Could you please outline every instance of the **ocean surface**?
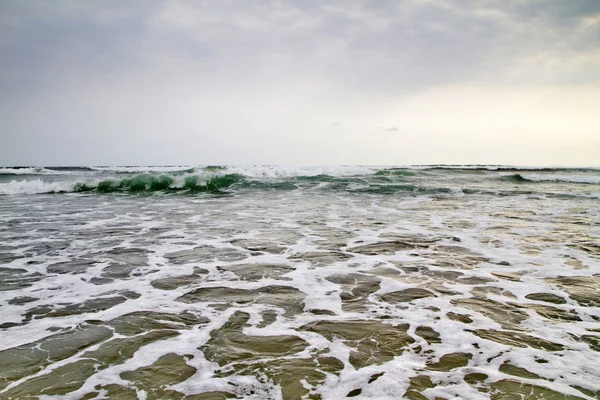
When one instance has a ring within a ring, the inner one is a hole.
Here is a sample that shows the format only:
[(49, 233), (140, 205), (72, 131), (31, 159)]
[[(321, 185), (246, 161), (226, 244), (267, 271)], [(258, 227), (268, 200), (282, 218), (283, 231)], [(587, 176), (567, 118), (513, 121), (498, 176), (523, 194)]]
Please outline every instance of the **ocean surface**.
[(255, 166), (175, 166), (167, 167), (45, 167), (0, 168), (0, 399), (340, 399), (348, 397), (371, 399), (600, 399), (600, 168), (529, 168), (490, 166), (320, 166), (296, 167)]

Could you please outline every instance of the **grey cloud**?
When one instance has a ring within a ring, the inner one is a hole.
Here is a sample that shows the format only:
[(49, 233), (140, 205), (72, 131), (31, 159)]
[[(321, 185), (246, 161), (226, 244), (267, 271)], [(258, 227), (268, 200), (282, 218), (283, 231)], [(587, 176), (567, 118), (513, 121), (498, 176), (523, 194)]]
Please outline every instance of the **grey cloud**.
[[(271, 0), (266, 2), (225, 1), (193, 2), (116, 2), (100, 3), (64, 2), (61, 7), (44, 7), (12, 1), (3, 2), (4, 18), (21, 21), (14, 26), (0, 25), (3, 34), (12, 39), (0, 45), (3, 55), (1, 85), (30, 82), (33, 75), (41, 79), (72, 79), (72, 73), (92, 74), (98, 72), (108, 74), (129, 68), (147, 69), (170, 58), (185, 61), (206, 78), (218, 76), (241, 81), (269, 78), (317, 78), (362, 90), (404, 92), (479, 77), (485, 79), (490, 76), (510, 80), (514, 74), (511, 68), (532, 54), (572, 55), (574, 46), (586, 51), (598, 44), (598, 36), (575, 31), (581, 18), (596, 13), (600, 9), (598, 1), (565, 2), (532, 0), (519, 2), (487, 1), (474, 3), (461, 1), (346, 1), (316, 2)], [(580, 70), (557, 73), (527, 74), (518, 78), (561, 82), (582, 76)], [(600, 72), (593, 72), (594, 58), (585, 69), (587, 80), (598, 81)]]
[(531, 17), (538, 17), (547, 18), (562, 25), (566, 25), (572, 23), (576, 23), (578, 18), (599, 13), (600, 13), (600, 3), (595, 0), (582, 0), (572, 1), (550, 0), (530, 0), (530, 1), (510, 3), (509, 1), (504, 3), (516, 13)]
[[(69, 0), (41, 1), (0, 0), (0, 129), (5, 146), (0, 151), (0, 159), (8, 159), (22, 150), (23, 154), (58, 157), (62, 154), (78, 154), (82, 164), (93, 154), (98, 164), (118, 162), (100, 159), (107, 153), (126, 162), (142, 162), (143, 151), (162, 157), (147, 162), (186, 162), (178, 159), (167, 159), (168, 154), (216, 158), (210, 162), (227, 162), (226, 154), (236, 162), (256, 161), (246, 157), (250, 149), (279, 156), (283, 161), (300, 160), (302, 154), (314, 154), (310, 141), (325, 141), (321, 151), (339, 148), (338, 138), (344, 130), (346, 154), (362, 154), (363, 136), (372, 133), (379, 122), (385, 126), (377, 131), (397, 132), (393, 125), (401, 122), (402, 132), (415, 132), (412, 126), (396, 116), (408, 99), (446, 87), (477, 86), (493, 82), (497, 87), (552, 86), (600, 83), (600, 37), (599, 0), (532, 0), (484, 0), (475, 2), (464, 0), (335, 0), (195, 1), (121, 0), (85, 1)], [(332, 121), (343, 121), (343, 129), (330, 129)], [(423, 143), (440, 143), (434, 135), (423, 138)], [(382, 140), (394, 140), (402, 135), (379, 135)], [(139, 147), (134, 161), (128, 149)], [(336, 130), (340, 135), (325, 135)]]

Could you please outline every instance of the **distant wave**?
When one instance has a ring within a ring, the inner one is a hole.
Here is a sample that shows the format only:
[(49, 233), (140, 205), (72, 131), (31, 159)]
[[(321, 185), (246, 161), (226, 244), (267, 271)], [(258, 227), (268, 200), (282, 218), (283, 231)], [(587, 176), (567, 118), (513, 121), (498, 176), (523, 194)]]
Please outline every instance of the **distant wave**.
[(289, 177), (327, 175), (335, 177), (376, 174), (382, 176), (390, 175), (401, 176), (413, 176), (424, 170), (459, 172), (492, 171), (521, 173), (526, 172), (575, 172), (600, 173), (600, 168), (539, 167), (502, 166), (496, 165), (413, 165), (391, 166), (287, 166), (261, 165), (237, 166), (203, 165), (196, 166), (184, 165), (176, 165), (174, 166), (60, 166), (36, 167), (27, 166), (21, 167), (0, 167), (0, 175), (51, 175), (101, 173), (135, 174), (146, 173), (164, 173), (179, 174), (209, 172), (231, 174), (239, 174), (254, 178), (271, 177)]
[(411, 170), (408, 168), (388, 168), (390, 169), (386, 169), (378, 170), (375, 174), (375, 175), (382, 176), (414, 176), (418, 174), (418, 171)]
[(91, 166), (90, 169), (94, 171), (107, 172), (123, 173), (127, 173), (162, 172), (193, 172), (195, 169), (195, 167), (189, 166)]
[[(0, 175), (30, 175), (49, 174), (53, 174), (55, 171), (42, 167), (5, 167), (0, 169)], [(55, 174), (59, 174), (58, 170)]]
[(404, 167), (405, 168), (440, 170), (454, 170), (477, 171), (492, 171), (509, 172), (513, 171), (518, 172), (557, 172), (561, 171), (584, 172), (593, 172), (600, 173), (600, 167), (543, 167), (521, 166), (491, 165), (412, 165)]
[(600, 176), (565, 175), (550, 175), (528, 174), (513, 174), (503, 176), (502, 179), (511, 181), (516, 182), (553, 182), (572, 183), (585, 184), (600, 185)]
[(94, 170), (90, 167), (72, 166), (60, 166), (48, 167), (48, 166), (43, 168), (54, 171), (62, 171), (77, 172), (81, 172), (92, 171)]
[(324, 175), (334, 177), (345, 177), (363, 175), (370, 175), (375, 173), (382, 168), (373, 166), (280, 166), (257, 165), (253, 166), (230, 166), (226, 168), (227, 173), (232, 173), (239, 174), (253, 178), (279, 178), (306, 177)]
[(529, 181), (520, 174), (513, 174), (511, 175), (505, 175), (500, 178), (503, 180), (504, 180), (516, 182), (524, 182)]
[(70, 175), (78, 173), (84, 173), (93, 171), (93, 168), (88, 167), (57, 166), (59, 167), (0, 167), (0, 176), (5, 175)]

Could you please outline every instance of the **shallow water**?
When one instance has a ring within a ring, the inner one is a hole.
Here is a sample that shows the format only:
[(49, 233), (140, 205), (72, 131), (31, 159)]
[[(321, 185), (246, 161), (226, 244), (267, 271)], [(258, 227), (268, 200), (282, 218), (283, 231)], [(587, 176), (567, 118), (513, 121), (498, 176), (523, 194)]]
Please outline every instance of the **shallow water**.
[[(255, 399), (424, 398), (506, 399), (519, 398), (600, 398), (600, 172), (596, 170), (523, 170), (350, 167), (307, 167), (149, 168), (123, 168), (11, 171), (0, 174), (0, 398), (196, 399), (243, 398)], [(152, 183), (166, 173), (172, 180), (165, 188)], [(99, 183), (109, 181), (110, 190), (98, 190)]]

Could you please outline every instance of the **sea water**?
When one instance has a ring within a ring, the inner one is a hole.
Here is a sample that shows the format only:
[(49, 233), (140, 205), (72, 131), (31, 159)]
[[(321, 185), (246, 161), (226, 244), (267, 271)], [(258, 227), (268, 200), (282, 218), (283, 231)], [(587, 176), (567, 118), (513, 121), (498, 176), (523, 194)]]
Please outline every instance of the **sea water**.
[(0, 169), (0, 398), (121, 399), (336, 399), (348, 397), (376, 399), (599, 398), (600, 382), (600, 169), (588, 168), (528, 168), (489, 166), (322, 166), (300, 167), (250, 166), (199, 166), (137, 167), (34, 167)]

